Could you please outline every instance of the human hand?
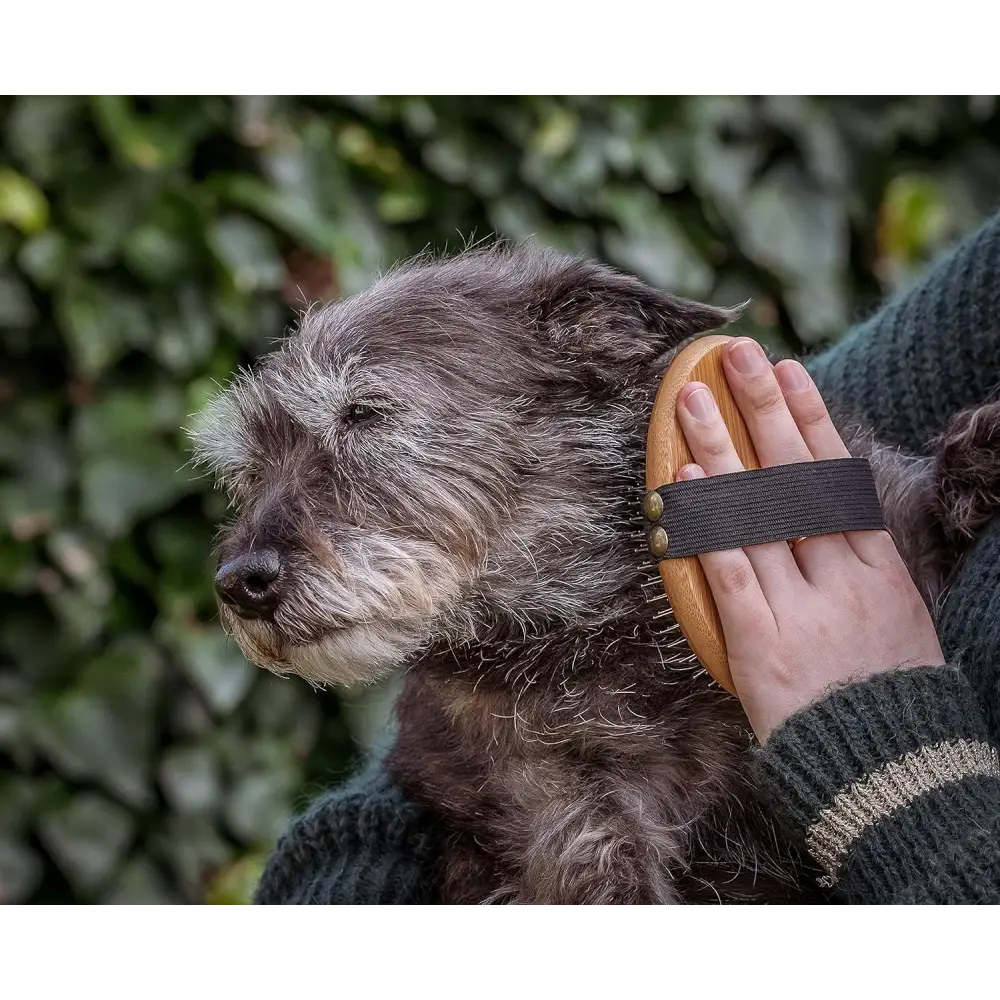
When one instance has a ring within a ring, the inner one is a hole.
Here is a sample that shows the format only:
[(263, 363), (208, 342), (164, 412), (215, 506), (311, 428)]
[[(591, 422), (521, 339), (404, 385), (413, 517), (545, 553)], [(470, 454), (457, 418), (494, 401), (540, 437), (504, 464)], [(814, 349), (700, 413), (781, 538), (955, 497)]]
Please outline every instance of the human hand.
[[(934, 624), (888, 532), (863, 530), (810, 537), (793, 544), (782, 542), (699, 555), (721, 619), (733, 681), (753, 729), (762, 743), (789, 716), (822, 698), (829, 688), (893, 669), (944, 664)], [(741, 337), (726, 346), (723, 362), (729, 384), (763, 466), (850, 457), (811, 378), (800, 363), (786, 360), (773, 367), (755, 341)], [(709, 388), (692, 381), (678, 395), (677, 415), (696, 463), (679, 469), (677, 479), (692, 479), (744, 469)]]

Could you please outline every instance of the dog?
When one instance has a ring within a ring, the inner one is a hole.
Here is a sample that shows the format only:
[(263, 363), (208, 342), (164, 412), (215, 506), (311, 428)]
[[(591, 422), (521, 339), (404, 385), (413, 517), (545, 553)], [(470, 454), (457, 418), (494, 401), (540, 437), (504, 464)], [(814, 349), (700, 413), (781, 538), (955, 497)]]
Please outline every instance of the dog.
[[(677, 298), (604, 265), (529, 246), (502, 246), (401, 265), (358, 296), (309, 310), (295, 333), (212, 401), (194, 432), (197, 459), (216, 474), (235, 511), (218, 544), (220, 618), (252, 662), (280, 674), (296, 674), (317, 685), (371, 682), (403, 668), (395, 744), (385, 764), (396, 782), (439, 821), (444, 833), (438, 896), (446, 903), (597, 903), (802, 902), (821, 898), (811, 869), (776, 834), (747, 780), (751, 736), (739, 704), (687, 661), (646, 602), (635, 537), (641, 523), (646, 426), (660, 379), (678, 348), (693, 337), (728, 325), (739, 312)], [(904, 456), (848, 417), (835, 418), (853, 454), (870, 458), (889, 527), (929, 607), (934, 607), (968, 540), (995, 508), (1000, 410), (986, 406), (955, 417), (930, 457)]]

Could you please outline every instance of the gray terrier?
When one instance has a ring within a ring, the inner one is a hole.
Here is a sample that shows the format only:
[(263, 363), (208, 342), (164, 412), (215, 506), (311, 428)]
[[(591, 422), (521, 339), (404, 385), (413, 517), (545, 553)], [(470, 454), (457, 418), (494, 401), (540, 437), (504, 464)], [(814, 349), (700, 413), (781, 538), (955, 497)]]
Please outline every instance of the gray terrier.
[[(405, 667), (396, 741), (386, 766), (408, 795), (431, 811), (445, 832), (439, 889), (444, 902), (635, 903), (805, 901), (817, 893), (809, 873), (775, 834), (746, 779), (750, 737), (738, 701), (708, 682), (666, 620), (645, 599), (636, 532), (641, 529), (645, 432), (656, 388), (679, 344), (733, 320), (734, 312), (673, 297), (600, 264), (524, 247), (467, 252), (451, 259), (418, 261), (392, 272), (363, 294), (309, 312), (294, 335), (211, 404), (195, 434), (199, 457), (217, 473), (237, 515), (221, 534), (217, 583), (222, 621), (254, 664), (318, 684), (368, 682)], [(932, 608), (967, 539), (996, 507), (998, 410), (986, 407), (956, 417), (931, 459), (907, 458), (840, 420), (853, 452), (871, 457), (890, 529)]]

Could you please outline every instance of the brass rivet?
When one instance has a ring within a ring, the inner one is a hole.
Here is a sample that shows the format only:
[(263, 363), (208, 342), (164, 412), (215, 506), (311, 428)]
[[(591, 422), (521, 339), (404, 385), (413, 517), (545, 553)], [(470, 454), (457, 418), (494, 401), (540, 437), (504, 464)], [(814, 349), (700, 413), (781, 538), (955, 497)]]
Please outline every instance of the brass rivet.
[(661, 557), (665, 555), (668, 547), (668, 536), (666, 531), (662, 527), (658, 526), (650, 531), (648, 537), (648, 543), (650, 551), (655, 557)]
[(654, 490), (647, 493), (643, 501), (643, 509), (645, 517), (650, 521), (654, 522), (659, 520), (663, 513), (663, 503), (662, 498), (659, 493)]

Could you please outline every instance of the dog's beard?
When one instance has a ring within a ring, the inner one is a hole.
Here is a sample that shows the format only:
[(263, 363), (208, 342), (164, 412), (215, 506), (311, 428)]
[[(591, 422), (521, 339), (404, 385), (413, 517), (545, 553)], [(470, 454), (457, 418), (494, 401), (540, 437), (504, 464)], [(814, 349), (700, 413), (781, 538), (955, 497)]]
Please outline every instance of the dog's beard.
[(220, 604), (221, 621), (250, 661), (277, 674), (301, 676), (314, 685), (370, 683), (382, 678), (436, 638), (435, 622), (457, 602), (470, 573), (434, 543), (379, 535), (354, 536), (339, 546), (336, 560), (299, 556), (291, 567), (282, 600), (270, 621), (240, 618), (231, 608)]
[(377, 682), (429, 642), (430, 631), (414, 627), (406, 629), (392, 625), (362, 624), (336, 628), (314, 641), (293, 643), (281, 636), (273, 625), (260, 621), (242, 621), (227, 610), (223, 612), (224, 622), (249, 660), (258, 666), (282, 676), (296, 675), (316, 686), (363, 684)]

